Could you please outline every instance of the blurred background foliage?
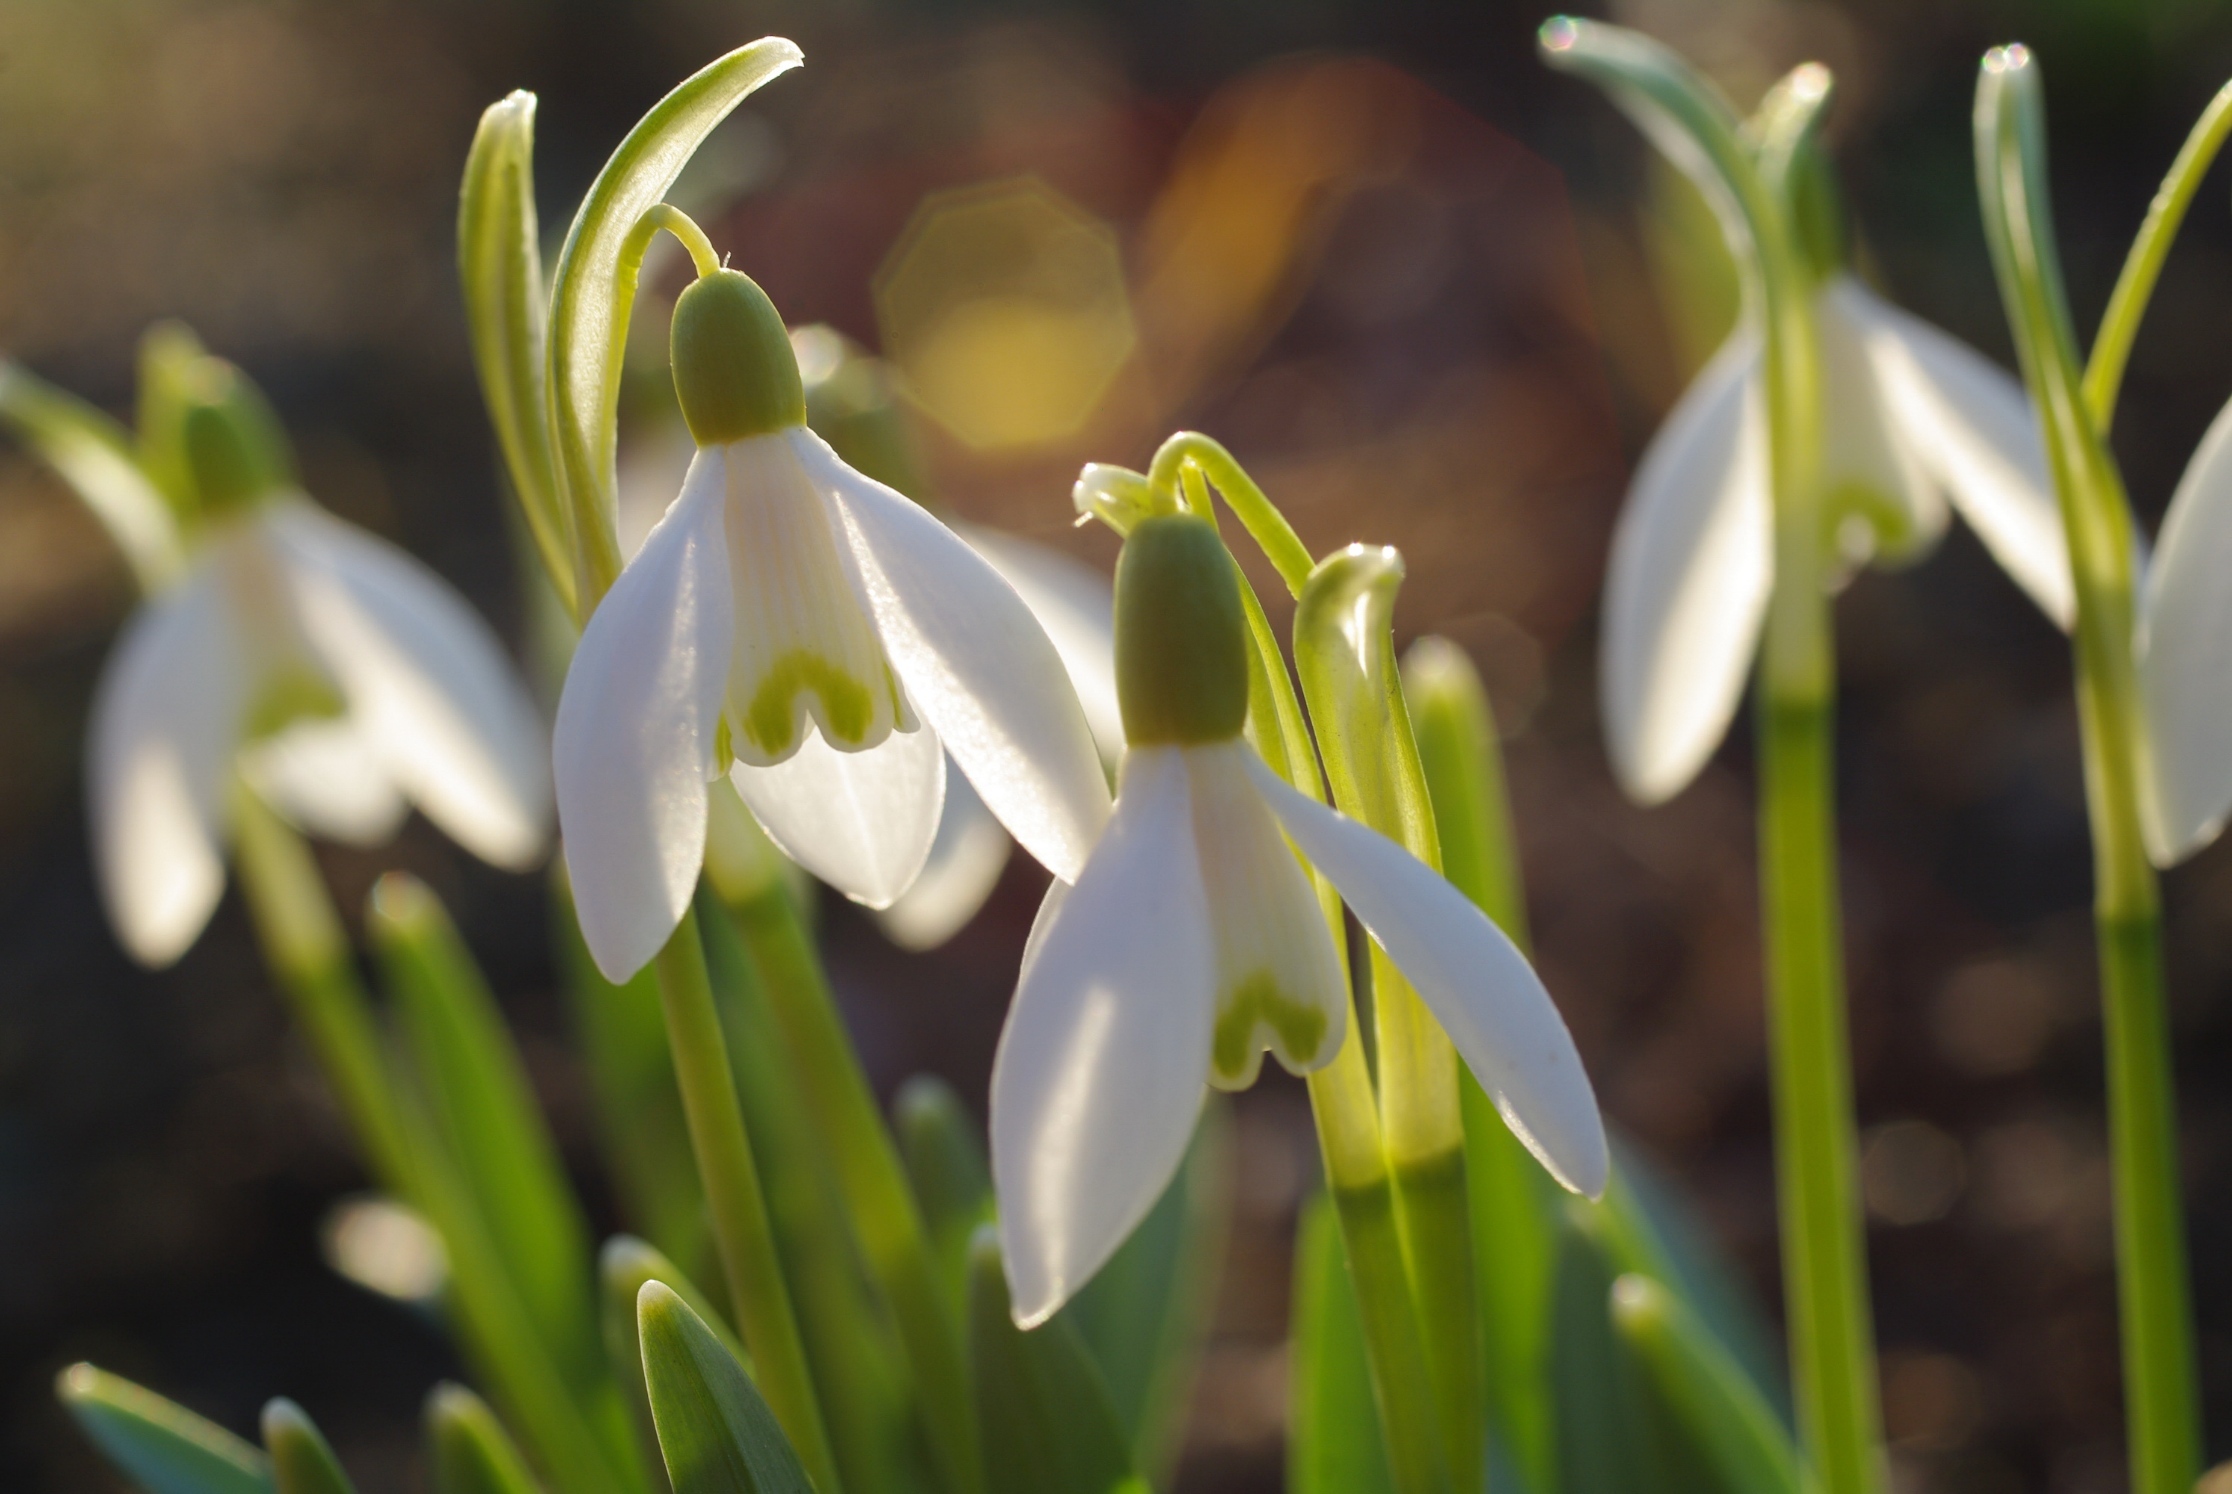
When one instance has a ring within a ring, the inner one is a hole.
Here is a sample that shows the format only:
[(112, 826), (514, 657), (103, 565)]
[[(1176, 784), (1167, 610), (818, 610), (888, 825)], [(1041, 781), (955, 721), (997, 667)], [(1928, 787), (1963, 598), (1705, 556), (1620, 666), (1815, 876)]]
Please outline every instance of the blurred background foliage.
[[(799, 39), (809, 62), (720, 130), (675, 192), (796, 323), (825, 322), (896, 362), (933, 490), (950, 510), (1111, 561), (1106, 537), (1069, 529), (1068, 487), (1082, 459), (1143, 464), (1162, 434), (1194, 425), (1229, 444), (1319, 550), (1355, 538), (1398, 544), (1410, 562), (1398, 628), (1453, 636), (1484, 670), (1506, 735), (1540, 954), (1614, 1118), (1687, 1188), (1769, 1301), (1775, 1269), (1744, 743), (1668, 809), (1626, 807), (1606, 774), (1594, 713), (1593, 606), (1628, 461), (1727, 323), (1730, 283), (1699, 210), (1592, 93), (1538, 69), (1531, 8), (1444, 0), (713, 3), (709, 0), (12, 0), (0, 8), (0, 350), (117, 410), (129, 401), (133, 342), (151, 319), (179, 315), (264, 384), (299, 437), (306, 484), (324, 503), (429, 558), (517, 639), (528, 631), (454, 287), (451, 214), (477, 110), (515, 85), (538, 90), (542, 201), (568, 203), (624, 128), (666, 87), (720, 50), (769, 31)], [(95, 907), (80, 804), (79, 743), (93, 678), (130, 598), (126, 572), (56, 483), (15, 450), (0, 452), (0, 1486), (111, 1488), (52, 1402), (54, 1369), (89, 1356), (242, 1430), (272, 1393), (308, 1406), (367, 1488), (422, 1488), (413, 1416), (425, 1387), (454, 1366), (429, 1321), (334, 1274), (320, 1253), (334, 1229), (402, 1271), (411, 1245), (333, 1211), (364, 1176), (231, 906), (178, 969), (149, 977), (124, 962)], [(1903, 1490), (2110, 1492), (2122, 1484), (2083, 806), (2065, 646), (1959, 529), (1911, 571), (1861, 576), (1841, 600), (1843, 801), (1864, 1169), (1891, 1435)], [(2081, 320), (2098, 314), (2129, 235), (2187, 124), (2232, 69), (2232, 16), (2208, 0), (1623, 0), (1611, 14), (1675, 43), (1747, 105), (1787, 65), (1818, 56), (1840, 79), (1832, 129), (1864, 270), (1903, 303), (2006, 359), (1974, 198), (1967, 111), (1981, 49), (2020, 36), (2045, 62), (2065, 257)], [(1300, 1087), (1272, 1079), (1235, 1107), (1239, 1217), (1181, 1477), (1186, 1490), (1278, 1487), (1289, 1232), (1314, 1161)], [(2221, 845), (2170, 878), (2170, 940), (2212, 1455), (2232, 1454), (2232, 858)], [(823, 906), (834, 976), (879, 1085), (934, 1069), (976, 1103), (1042, 873), (1017, 863), (984, 917), (932, 956), (902, 955), (849, 907)], [(536, 880), (492, 874), (417, 825), (387, 852), (324, 854), (345, 907), (400, 865), (438, 890), (489, 967), (577, 1173), (610, 1226)], [(2114, 432), (2136, 502), (2150, 523), (2232, 381), (2232, 229), (2220, 170), (2170, 263)], [(641, 464), (670, 449), (661, 310), (643, 310), (623, 443)], [(673, 259), (646, 276), (653, 302), (679, 288)]]

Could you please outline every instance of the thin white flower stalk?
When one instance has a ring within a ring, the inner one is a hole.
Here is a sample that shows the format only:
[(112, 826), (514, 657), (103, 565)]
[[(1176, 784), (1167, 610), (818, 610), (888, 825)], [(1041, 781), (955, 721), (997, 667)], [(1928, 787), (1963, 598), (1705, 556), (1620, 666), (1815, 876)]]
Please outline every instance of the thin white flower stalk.
[[(112, 926), (133, 958), (155, 968), (173, 963), (197, 939), (223, 892), (239, 780), (303, 832), (361, 846), (387, 841), (414, 805), (469, 851), (496, 866), (524, 870), (541, 859), (549, 836), (550, 792), (543, 722), (490, 629), (461, 597), (416, 559), (322, 510), (297, 487), (275, 423), (244, 375), (190, 344), (164, 377), (184, 391), (165, 432), (142, 433), (142, 452), (176, 451), (175, 470), (138, 478), (180, 513), (178, 562), (146, 576), (151, 590), (125, 627), (96, 688), (88, 739), (87, 791), (99, 885)], [(116, 472), (110, 472), (108, 510), (115, 510)]]
[(1608, 1156), (1593, 1093), (1560, 1015), (1523, 956), (1462, 894), (1399, 844), (1289, 787), (1241, 736), (1247, 712), (1248, 647), (1235, 570), (1214, 530), (1199, 518), (1164, 514), (1133, 526), (1117, 573), (1117, 674), (1128, 741), (1113, 820), (1073, 885), (1055, 884), (1035, 926), (994, 1068), (991, 1106), (993, 1165), (1014, 1320), (1025, 1328), (1045, 1321), (1106, 1262), (1176, 1172), (1209, 1086), (1238, 1090), (1254, 1082), (1265, 1050), (1296, 1074), (1329, 1064), (1347, 1036), (1346, 977), (1300, 854), (1326, 876), (1413, 982), (1516, 1133), (1564, 1186), (1593, 1196), (1605, 1183)]
[(586, 622), (560, 701), (553, 761), (567, 862), (585, 942), (607, 977), (625, 980), (660, 951), (682, 919), (702, 866), (709, 780), (725, 772), (769, 837), (800, 865), (862, 904), (887, 907), (912, 885), (930, 852), (942, 813), (948, 752), (1008, 833), (1059, 876), (1074, 877), (1107, 815), (1108, 795), (1097, 752), (1058, 653), (1011, 585), (951, 530), (900, 493), (854, 471), (807, 425), (797, 361), (774, 309), (747, 276), (712, 265), (676, 304), (673, 342), (677, 392), (698, 450), (676, 499)]
[[(1751, 309), (1669, 413), (1641, 460), (1615, 530), (1606, 587), (1600, 681), (1609, 752), (1621, 786), (1641, 804), (1660, 803), (1686, 788), (1725, 735), (1756, 657), (1773, 583), (1772, 524), (1760, 332)], [(1839, 250), (1810, 244), (1821, 386), (1821, 482), (1829, 531), (1844, 565), (1915, 559), (1938, 543), (1954, 510), (2056, 626), (2069, 627), (2074, 607), (2067, 553), (2036, 416), (2019, 380), (1957, 340), (1886, 301), (1842, 266)]]

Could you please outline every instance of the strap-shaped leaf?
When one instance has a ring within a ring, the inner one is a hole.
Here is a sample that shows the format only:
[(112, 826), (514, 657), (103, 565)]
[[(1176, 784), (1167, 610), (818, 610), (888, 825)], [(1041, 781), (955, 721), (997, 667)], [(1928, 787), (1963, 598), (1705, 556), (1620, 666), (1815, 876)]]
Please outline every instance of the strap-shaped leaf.
[(966, 1320), (969, 1249), (977, 1230), (994, 1219), (994, 1197), (989, 1167), (980, 1138), (958, 1095), (941, 1078), (920, 1074), (906, 1081), (893, 1104), (897, 1139), (943, 1281), (949, 1286), (955, 1321)]
[(134, 1383), (81, 1362), (64, 1370), (57, 1380), (57, 1396), (110, 1462), (150, 1494), (272, 1494), (270, 1463), (261, 1451), (223, 1428)]
[(553, 473), (546, 386), (546, 300), (532, 172), (536, 95), (518, 89), (484, 111), (469, 152), (459, 201), (458, 255), (462, 294), (479, 380), (510, 479), (543, 565), (563, 603), (571, 610), (575, 584), (571, 527)]
[(1106, 1385), (1071, 1323), (1059, 1316), (1029, 1333), (1015, 1327), (995, 1226), (981, 1226), (971, 1245), (968, 1324), (987, 1494), (1147, 1494), (1146, 1482), (1133, 1473), (1127, 1439), (1110, 1402)]
[(491, 1409), (467, 1387), (446, 1381), (430, 1392), (424, 1413), (434, 1494), (542, 1494), (520, 1453)]
[(277, 1494), (354, 1494), (354, 1488), (325, 1437), (301, 1406), (287, 1398), (276, 1398), (267, 1403), (262, 1414), (262, 1433)]
[(1290, 1410), (1287, 1476), (1289, 1494), (1391, 1494), (1394, 1488), (1366, 1358), (1366, 1345), (1331, 1197), (1320, 1192), (1305, 1203), (1297, 1234), (1290, 1336)]
[(717, 1307), (678, 1267), (655, 1247), (633, 1236), (621, 1235), (607, 1240), (599, 1255), (600, 1311), (606, 1355), (636, 1418), (645, 1450), (657, 1459), (658, 1447), (644, 1375), (637, 1304), (643, 1285), (654, 1280), (665, 1284), (681, 1296), (740, 1362), (749, 1365), (748, 1356)]
[(1650, 1373), (1663, 1400), (1674, 1408), (1714, 1465), (1726, 1487), (1741, 1494), (1797, 1494), (1805, 1486), (1799, 1454), (1778, 1414), (1760, 1395), (1756, 1386), (1704, 1324), (1664, 1284), (1633, 1274), (1620, 1277), (1612, 1287), (1613, 1322)]
[(639, 1331), (645, 1377), (657, 1433), (675, 1494), (812, 1494), (812, 1488), (797, 1457), (735, 1355), (701, 1317), (670, 1288), (655, 1280), (644, 1285), (638, 1299)]
[(633, 274), (623, 274), (622, 249), (638, 219), (664, 195), (707, 135), (751, 92), (804, 60), (795, 43), (771, 36), (732, 52), (686, 79), (645, 115), (611, 156), (582, 202), (561, 251), (554, 282), (548, 333), (548, 395), (558, 483), (573, 525), (577, 559), (586, 580), (576, 608), (585, 615), (620, 568), (615, 523), (614, 426), (624, 345), (634, 290)]
[(128, 432), (105, 413), (42, 380), (10, 361), (0, 359), (0, 421), (58, 474), (105, 529), (126, 560), (143, 592), (154, 592), (176, 575), (184, 562), (177, 522), (163, 495), (139, 465)]
[(397, 1006), (412, 1063), (443, 1136), (542, 1338), (571, 1383), (582, 1386), (601, 1378), (602, 1362), (591, 1290), (589, 1232), (507, 1028), (480, 973), (440, 903), (422, 882), (393, 872), (378, 882), (369, 901), (366, 927)]

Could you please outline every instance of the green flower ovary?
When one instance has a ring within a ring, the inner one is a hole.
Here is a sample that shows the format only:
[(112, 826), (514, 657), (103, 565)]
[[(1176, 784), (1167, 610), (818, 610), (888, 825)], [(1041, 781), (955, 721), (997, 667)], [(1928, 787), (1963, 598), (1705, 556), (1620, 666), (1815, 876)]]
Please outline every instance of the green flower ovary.
[(1133, 746), (1206, 744), (1234, 740), (1246, 722), (1248, 703), (1248, 639), (1236, 568), (1213, 526), (1191, 515), (1164, 515), (1143, 520), (1126, 540), (1115, 575), (1115, 659), (1119, 700), (1127, 740)]
[(1259, 1033), (1267, 1027), (1272, 1035), (1271, 1049), (1289, 1069), (1311, 1061), (1318, 1053), (1326, 1033), (1326, 1014), (1316, 1006), (1289, 998), (1268, 969), (1259, 969), (1238, 983), (1220, 1005), (1214, 1029), (1212, 1052), (1212, 1079), (1223, 1087), (1241, 1087), (1253, 1079), (1262, 1045)]

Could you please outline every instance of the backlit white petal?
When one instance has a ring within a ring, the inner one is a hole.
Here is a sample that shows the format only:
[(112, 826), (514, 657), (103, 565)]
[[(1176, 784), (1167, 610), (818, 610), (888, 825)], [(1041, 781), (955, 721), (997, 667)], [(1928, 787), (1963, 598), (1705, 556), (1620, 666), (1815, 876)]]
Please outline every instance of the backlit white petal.
[(2180, 482), (2166, 516), (2154, 562), (2145, 576), (2140, 607), (2139, 671), (2152, 759), (2150, 791), (2142, 796), (2150, 853), (2159, 865), (2170, 865), (2215, 839), (2232, 807), (2232, 406), (2227, 406), (2210, 427)]
[(1822, 473), (1825, 497), (1841, 513), (1864, 514), (1863, 543), (1845, 543), (1846, 559), (1856, 563), (1871, 558), (1877, 544), (1893, 559), (1917, 554), (1941, 537), (1947, 521), (1946, 505), (1931, 476), (1893, 432), (1894, 418), (1874, 360), (1871, 326), (1853, 314), (1853, 301), (1869, 294), (1847, 275), (1830, 283), (1817, 298), (1817, 330), (1823, 382)]
[(973, 919), (991, 893), (1008, 862), (1012, 842), (963, 776), (946, 766), (943, 809), (928, 855), (912, 885), (876, 917), (892, 942), (911, 950), (927, 950), (944, 944)]
[(787, 436), (780, 433), (733, 443), (722, 450), (727, 474), (726, 524), (735, 627), (726, 702), (731, 744), (738, 761), (764, 767), (780, 763), (804, 740), (809, 720), (832, 746), (847, 752), (876, 746), (904, 721), (900, 691), (829, 504), (823, 500)]
[(909, 697), (1010, 835), (1058, 877), (1074, 881), (1108, 817), (1108, 786), (1092, 736), (1058, 653), (1023, 601), (994, 568), (942, 523), (901, 495), (850, 470), (814, 433), (800, 428), (789, 437), (841, 517), (887, 651)]
[(1217, 1010), (1211, 1066), (1212, 1083), (1234, 1090), (1253, 1084), (1266, 1048), (1291, 1072), (1304, 1073), (1333, 1060), (1345, 1035), (1348, 1001), (1344, 974), (1313, 886), (1250, 777), (1248, 763), (1257, 760), (1253, 748), (1236, 739), (1228, 743), (1187, 749), (1193, 828), (1207, 897), (1217, 961)]
[(1191, 822), (1186, 766), (1179, 748), (1151, 748), (1127, 755), (1114, 817), (1072, 891), (1060, 901), (1019, 984), (996, 1056), (991, 1085), (991, 1139), (1001, 1238), (1015, 1321), (1025, 1329), (1043, 1322), (1094, 1274), (1150, 1209), (1181, 1163), (1206, 1092), (1212, 1006), (1214, 954)]
[(132, 617), (105, 668), (94, 700), (88, 738), (88, 793), (96, 865), (108, 916), (126, 950), (142, 964), (159, 968), (176, 960), (200, 933), (223, 890), (224, 803), (249, 692), (218, 557), (209, 556), (174, 588), (156, 595)]
[(2074, 616), (2074, 597), (2061, 521), (2034, 412), (2019, 380), (1964, 344), (1849, 281), (1841, 296), (1847, 314), (1871, 332), (1871, 345), (1886, 396), (1910, 451), (1944, 486), (1958, 510), (2000, 564), (2056, 623), (2066, 629)]
[(1686, 787), (1726, 733), (1752, 662), (1771, 579), (1771, 531), (1764, 419), (1755, 377), (1759, 344), (1756, 332), (1739, 328), (1678, 402), (1644, 455), (1614, 533), (1606, 589), (1600, 690), (1613, 766), (1629, 797), (1646, 804), (1661, 802)]
[(694, 463), (682, 494), (591, 616), (576, 649), (560, 699), (552, 745), (558, 814), (580, 929), (601, 971), (616, 983), (626, 981), (661, 948), (680, 920), (696, 884), (706, 835), (707, 792), (732, 632), (727, 551), (723, 531), (724, 484), (719, 453), (707, 452)]
[(346, 696), (351, 720), (377, 751), (396, 785), (449, 835), (483, 860), (522, 870), (538, 862), (548, 841), (550, 809), (548, 739), (540, 714), (489, 626), (450, 586), (410, 555), (325, 513), (305, 501), (271, 504), (263, 521), (285, 561), (298, 615), (311, 644)]
[(1594, 1093), (1565, 1023), (1528, 961), (1502, 932), (1450, 883), (1393, 841), (1296, 792), (1251, 754), (1248, 771), (1300, 850), (1335, 885), (1360, 920), (1412, 982), (1517, 1136), (1561, 1183), (1578, 1193), (1600, 1196), (1609, 1170), (1607, 1144)]
[(381, 845), (394, 836), (408, 812), (408, 804), (376, 746), (353, 719), (306, 719), (246, 748), (240, 755), (240, 771), (261, 799), (304, 833), (361, 847)]
[(1089, 726), (1106, 762), (1119, 761), (1125, 745), (1115, 679), (1113, 640), (1113, 589), (1109, 579), (1066, 555), (1045, 546), (974, 526), (956, 526), (957, 531), (1010, 582), (1045, 630), (1069, 674)]
[(802, 867), (856, 901), (873, 908), (887, 908), (913, 884), (931, 850), (938, 829), (945, 792), (945, 757), (934, 732), (922, 725), (911, 731), (894, 731), (867, 751), (837, 752), (814, 730), (788, 759), (770, 768), (736, 762), (729, 778), (772, 841)]

